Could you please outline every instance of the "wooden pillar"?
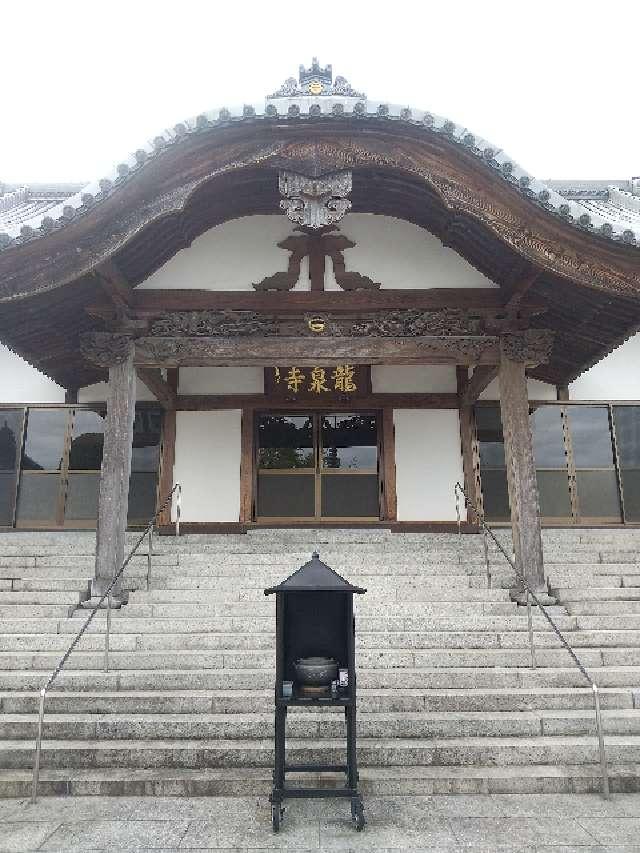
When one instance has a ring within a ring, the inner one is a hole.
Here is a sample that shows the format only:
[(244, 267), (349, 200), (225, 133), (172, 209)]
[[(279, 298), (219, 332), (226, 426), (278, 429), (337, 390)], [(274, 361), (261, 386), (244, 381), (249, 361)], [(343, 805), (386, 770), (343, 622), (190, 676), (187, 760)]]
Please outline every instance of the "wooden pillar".
[[(461, 450), (463, 466), (464, 489), (474, 507), (481, 507), (481, 494), (474, 451), (475, 432), (473, 406), (463, 401), (463, 393), (468, 381), (468, 368), (464, 366), (456, 366)], [(472, 523), (478, 521), (471, 506), (467, 506), (467, 522)]]
[(255, 475), (254, 409), (250, 407), (243, 407), (241, 415), (241, 453), (240, 476), (240, 506), (239, 521), (243, 523), (249, 523), (253, 521), (253, 502)]
[[(105, 421), (102, 469), (100, 481), (96, 548), (95, 576), (92, 582), (92, 599), (101, 596), (124, 560), (125, 537), (128, 509), (128, 502), (136, 392), (136, 375), (133, 360), (133, 347), (131, 347), (124, 360), (110, 367), (107, 400), (107, 412)], [(120, 584), (113, 589), (116, 600), (120, 597)]]
[(541, 531), (538, 513), (538, 497), (525, 370), (525, 362), (512, 360), (502, 350), (499, 373), (500, 397), (508, 486), (516, 564), (523, 573), (530, 587), (535, 591), (545, 589)]
[[(162, 503), (170, 493), (174, 485), (175, 446), (176, 436), (176, 411), (174, 407), (163, 411), (163, 426), (160, 471), (160, 479), (158, 491), (158, 504)], [(167, 384), (176, 395), (178, 391), (179, 375), (178, 368), (168, 368), (167, 373)], [(163, 526), (171, 524), (172, 508), (171, 502), (163, 511), (158, 518), (158, 525)]]
[(384, 521), (397, 521), (397, 500), (395, 446), (395, 429), (392, 407), (384, 407), (382, 411), (382, 471), (383, 495), (382, 508)]

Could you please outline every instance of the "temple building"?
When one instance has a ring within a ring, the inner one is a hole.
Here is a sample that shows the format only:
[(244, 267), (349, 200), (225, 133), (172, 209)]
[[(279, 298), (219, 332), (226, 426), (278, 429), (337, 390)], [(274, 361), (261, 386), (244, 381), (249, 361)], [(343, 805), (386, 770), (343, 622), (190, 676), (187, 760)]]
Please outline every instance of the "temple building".
[(456, 521), (455, 482), (460, 481), (489, 521), (513, 526), (516, 557), (538, 587), (544, 582), (540, 526), (634, 525), (640, 523), (640, 337), (640, 178), (587, 181), (538, 181), (500, 149), (459, 124), (423, 110), (372, 100), (316, 61), (259, 103), (216, 108), (168, 129), (100, 179), (87, 185), (0, 186), (0, 529), (99, 529), (94, 595), (113, 572), (125, 527), (145, 524), (176, 482), (182, 485), (182, 521), (185, 532), (242, 532), (260, 526), (373, 526), (399, 531), (450, 530)]

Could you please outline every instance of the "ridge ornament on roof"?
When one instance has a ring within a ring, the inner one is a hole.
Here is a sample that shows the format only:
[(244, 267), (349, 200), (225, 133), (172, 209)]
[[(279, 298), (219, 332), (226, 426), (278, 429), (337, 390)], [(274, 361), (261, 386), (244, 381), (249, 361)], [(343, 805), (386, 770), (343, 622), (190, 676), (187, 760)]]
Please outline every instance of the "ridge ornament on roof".
[(337, 76), (333, 82), (332, 66), (327, 64), (323, 70), (320, 66), (317, 58), (313, 56), (311, 68), (307, 69), (302, 65), (299, 66), (299, 78), (297, 83), (294, 77), (287, 78), (280, 88), (266, 99), (272, 99), (286, 97), (313, 96), (335, 96), (352, 97), (366, 100), (366, 95), (353, 89), (349, 82), (343, 76)]

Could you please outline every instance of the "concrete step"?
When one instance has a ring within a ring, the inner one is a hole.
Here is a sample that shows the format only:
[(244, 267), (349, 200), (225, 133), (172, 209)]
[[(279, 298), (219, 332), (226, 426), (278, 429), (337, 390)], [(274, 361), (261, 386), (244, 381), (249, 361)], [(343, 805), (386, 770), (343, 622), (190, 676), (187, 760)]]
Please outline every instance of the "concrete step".
[[(481, 689), (454, 690), (438, 689), (359, 689), (360, 714), (399, 712), (524, 712), (546, 710), (572, 710), (593, 711), (593, 694), (589, 687), (579, 688)], [(52, 690), (46, 697), (46, 714), (223, 714), (264, 712), (273, 700), (273, 690), (265, 688), (261, 690), (237, 690), (221, 689), (217, 691), (160, 689), (153, 691), (125, 690), (114, 692), (80, 692)], [(7, 714), (33, 714), (38, 712), (39, 692), (14, 691), (0, 694), (0, 711)], [(601, 703), (604, 710), (640, 708), (640, 686), (637, 690), (626, 688), (609, 688), (601, 690)], [(291, 713), (302, 711), (307, 714), (311, 709), (293, 709)], [(342, 713), (339, 709), (330, 709), (335, 713)]]
[[(598, 793), (601, 783), (598, 765), (537, 765), (482, 766), (454, 766), (364, 767), (359, 770), (361, 790), (365, 798), (372, 796), (413, 796), (437, 794), (483, 794)], [(73, 768), (61, 770), (44, 768), (41, 773), (39, 791), (41, 796), (249, 796), (267, 799), (272, 785), (270, 768), (206, 768), (194, 769), (163, 767), (150, 769), (130, 768)], [(31, 795), (31, 770), (0, 770), (0, 797), (27, 798)], [(609, 767), (611, 789), (613, 793), (640, 791), (640, 779), (634, 764), (617, 764)], [(332, 774), (304, 774), (304, 784), (318, 787), (329, 784), (340, 784), (341, 779)], [(300, 785), (302, 777), (291, 776), (291, 785)]]
[[(433, 712), (424, 710), (417, 712), (360, 713), (356, 724), (359, 738), (384, 739), (453, 739), (486, 737), (499, 738), (573, 737), (594, 735), (596, 731), (594, 713), (580, 710), (513, 712)], [(45, 740), (118, 740), (159, 741), (168, 740), (236, 740), (271, 739), (274, 725), (273, 714), (265, 712), (182, 714), (178, 713), (144, 714), (137, 713), (83, 714), (73, 713), (55, 714), (50, 712), (45, 715), (43, 731)], [(299, 713), (289, 713), (287, 721), (287, 738), (336, 739), (345, 738), (345, 717), (339, 713)], [(32, 740), (36, 737), (38, 714), (4, 714), (0, 719), (0, 740)], [(640, 735), (640, 710), (621, 709), (603, 711), (603, 726), (606, 736)]]
[[(585, 679), (575, 666), (529, 668), (531, 667), (475, 667), (396, 668), (384, 667), (358, 670), (358, 688), (381, 688), (398, 690), (415, 689), (519, 689), (585, 687)], [(272, 671), (264, 669), (217, 669), (211, 668), (183, 669), (142, 669), (114, 668), (107, 672), (103, 672), (101, 655), (94, 655), (94, 663), (99, 662), (100, 668), (83, 669), (76, 664), (79, 654), (72, 657), (70, 665), (56, 678), (55, 687), (58, 691), (164, 690), (170, 684), (172, 689), (185, 690), (251, 689), (273, 689), (274, 676)], [(52, 669), (0, 670), (0, 691), (40, 690)], [(636, 688), (640, 682), (640, 668), (632, 666), (603, 666), (595, 668), (594, 674), (600, 687), (623, 687)]]
[(593, 588), (577, 587), (568, 587), (552, 588), (552, 594), (558, 598), (563, 602), (568, 603), (583, 601), (635, 601), (640, 603), (640, 588), (622, 588), (610, 586), (608, 587), (597, 587)]
[[(424, 584), (412, 586), (397, 585), (393, 587), (368, 589), (366, 598), (358, 602), (357, 611), (366, 611), (373, 603), (396, 602), (403, 603), (408, 602), (489, 602), (508, 601), (508, 594), (506, 590), (500, 589), (465, 588), (453, 586)], [(185, 604), (194, 603), (201, 604), (223, 602), (248, 602), (264, 604), (264, 587), (247, 588), (236, 584), (236, 588), (160, 589), (133, 592), (129, 599), (129, 606), (135, 606), (159, 603)], [(31, 595), (31, 593), (5, 593), (5, 595)], [(41, 595), (62, 595), (59, 593), (45, 593)], [(267, 606), (272, 606), (272, 602), (267, 602)]]
[[(358, 760), (362, 767), (413, 766), (464, 766), (540, 764), (598, 764), (597, 738), (590, 736), (491, 737), (429, 738), (358, 738)], [(203, 768), (208, 767), (274, 767), (273, 738), (236, 740), (226, 738), (187, 740), (43, 740), (41, 762), (42, 768), (101, 767), (125, 767), (146, 769), (157, 767)], [(343, 763), (347, 743), (339, 739), (325, 740), (293, 737), (287, 740), (287, 760), (292, 763)], [(640, 740), (627, 734), (607, 737), (607, 753), (612, 764), (631, 764), (640, 762)], [(32, 767), (33, 742), (0, 740), (0, 765), (3, 769)]]
[[(226, 670), (263, 669), (271, 673), (274, 666), (275, 653), (272, 648), (258, 649), (179, 648), (148, 650), (111, 650), (109, 665), (114, 670), (162, 670), (178, 668), (185, 670)], [(502, 649), (413, 649), (384, 648), (359, 648), (357, 660), (360, 668), (384, 669), (459, 668), (493, 668), (526, 667), (530, 665), (530, 654), (528, 648)], [(29, 668), (36, 670), (50, 670), (56, 666), (60, 658), (60, 651), (14, 651), (0, 651), (0, 671), (22, 670)], [(581, 649), (579, 655), (584, 667), (627, 665), (640, 666), (640, 649), (616, 649)], [(568, 652), (562, 648), (536, 648), (537, 667), (563, 667), (569, 659)], [(99, 668), (103, 662), (102, 650), (94, 652), (73, 650), (73, 668), (91, 670)]]
[[(578, 600), (564, 602), (567, 612), (571, 615), (592, 615), (596, 616), (601, 615), (616, 617), (615, 622), (616, 624), (618, 617), (630, 614), (636, 614), (640, 615), (640, 600)], [(609, 626), (612, 622), (610, 617)]]
[(50, 605), (60, 604), (67, 605), (76, 604), (81, 600), (81, 596), (79, 592), (74, 593), (68, 590), (56, 591), (48, 591), (0, 591), (0, 607), (11, 605)]
[(6, 604), (0, 605), (0, 619), (3, 625), (5, 619), (34, 618), (41, 618), (46, 619), (67, 617), (71, 615), (75, 609), (77, 605), (73, 603), (67, 604)]

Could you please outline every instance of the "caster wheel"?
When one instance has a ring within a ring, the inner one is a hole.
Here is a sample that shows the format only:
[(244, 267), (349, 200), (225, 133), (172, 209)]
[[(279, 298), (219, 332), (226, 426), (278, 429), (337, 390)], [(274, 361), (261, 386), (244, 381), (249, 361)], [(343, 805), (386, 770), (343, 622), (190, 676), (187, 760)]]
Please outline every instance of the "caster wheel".
[(284, 808), (277, 804), (272, 804), (271, 810), (272, 818), (272, 827), (274, 832), (279, 832), (283, 819), (284, 813)]
[(352, 802), (351, 808), (352, 814), (352, 818), (355, 825), (356, 831), (360, 832), (364, 829), (366, 821), (365, 822), (364, 810), (362, 802)]

